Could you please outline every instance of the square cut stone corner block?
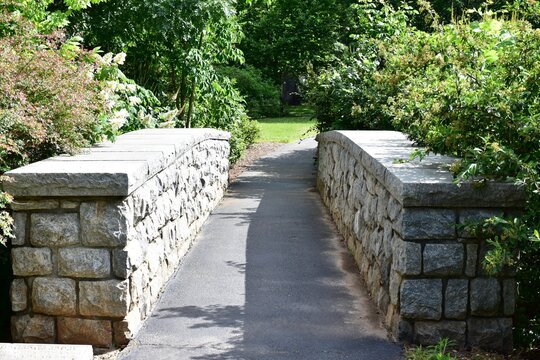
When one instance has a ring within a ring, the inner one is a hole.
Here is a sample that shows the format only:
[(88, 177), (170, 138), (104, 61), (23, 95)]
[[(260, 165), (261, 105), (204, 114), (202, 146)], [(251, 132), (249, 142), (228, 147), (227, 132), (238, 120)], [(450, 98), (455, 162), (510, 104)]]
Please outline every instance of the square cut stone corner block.
[(51, 249), (45, 248), (38, 248), (23, 247), (12, 249), (11, 253), (13, 274), (16, 276), (36, 276), (52, 274), (53, 269)]
[(55, 339), (55, 322), (54, 317), (39, 315), (36, 314), (32, 315), (16, 315), (11, 317), (11, 329), (12, 337), (14, 342), (35, 343), (54, 343)]
[(438, 279), (406, 279), (402, 281), (400, 293), (400, 303), (401, 315), (407, 319), (430, 320), (439, 320), (442, 315), (442, 280)]
[(476, 278), (471, 280), (470, 285), (470, 306), (472, 315), (483, 316), (495, 316), (499, 314), (501, 301), (501, 287), (498, 279), (494, 278)]
[(58, 339), (59, 342), (65, 344), (86, 344), (98, 347), (112, 347), (112, 325), (110, 320), (98, 320), (75, 318), (62, 317), (57, 319)]
[(419, 208), (405, 208), (402, 213), (401, 226), (401, 234), (404, 240), (450, 239), (455, 238), (456, 232), (456, 216), (453, 210), (447, 209)]
[(34, 279), (32, 287), (32, 303), (34, 312), (50, 315), (76, 315), (76, 283), (73, 279), (59, 278), (48, 278), (42, 277)]
[(65, 248), (58, 251), (58, 274), (62, 276), (81, 278), (104, 278), (109, 276), (111, 271), (109, 250), (105, 249), (77, 248)]
[(99, 316), (117, 318), (122, 318), (127, 316), (130, 299), (128, 281), (109, 280), (104, 281), (83, 281), (79, 282), (79, 307), (81, 315), (90, 316)]
[(27, 296), (28, 288), (24, 279), (13, 279), (10, 289), (10, 298), (12, 307), (12, 311), (16, 312), (26, 310), (28, 302)]
[(80, 229), (78, 215), (75, 213), (58, 214), (54, 213), (37, 213), (31, 215), (31, 222), (30, 241), (34, 246), (55, 247), (74, 245), (79, 244), (79, 233)]
[(424, 250), (424, 275), (439, 275), (444, 276), (459, 275), (463, 272), (464, 254), (464, 246), (461, 244), (426, 244)]
[(82, 244), (89, 246), (98, 246), (113, 247), (124, 246), (127, 241), (127, 236), (128, 230), (131, 226), (132, 212), (124, 202), (115, 202), (98, 201), (94, 202), (81, 202), (80, 209), (81, 232)]

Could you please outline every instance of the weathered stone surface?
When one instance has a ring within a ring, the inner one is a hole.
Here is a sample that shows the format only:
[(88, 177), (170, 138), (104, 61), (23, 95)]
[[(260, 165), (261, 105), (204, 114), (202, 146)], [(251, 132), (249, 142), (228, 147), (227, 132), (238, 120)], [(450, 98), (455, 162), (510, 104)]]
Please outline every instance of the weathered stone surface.
[(79, 282), (79, 307), (81, 315), (94, 316), (103, 316), (116, 318), (123, 317), (127, 314), (130, 300), (129, 295), (129, 290), (126, 282), (114, 280), (106, 281), (83, 281)]
[(142, 324), (141, 312), (139, 308), (136, 308), (128, 314), (124, 320), (118, 321), (113, 322), (113, 337), (116, 344), (120, 345), (124, 345), (128, 343), (135, 335), (139, 330)]
[(12, 311), (16, 312), (25, 310), (27, 307), (27, 295), (28, 289), (24, 279), (13, 279), (10, 289), (10, 298), (12, 307)]
[(12, 257), (12, 262), (13, 274), (17, 276), (24, 276), (47, 275), (51, 274), (53, 269), (52, 262), (51, 250), (46, 248), (34, 248), (24, 247), (22, 248), (14, 248), (11, 253)]
[(465, 273), (467, 276), (472, 277), (476, 276), (476, 271), (478, 255), (478, 245), (476, 244), (467, 244), (466, 247), (467, 256), (466, 260)]
[(86, 344), (98, 347), (110, 347), (112, 344), (112, 332), (111, 321), (105, 320), (96, 320), (76, 318), (67, 318), (63, 317), (57, 319), (58, 335), (58, 339), (59, 343), (68, 344)]
[(61, 208), (64, 209), (77, 209), (81, 203), (78, 201), (62, 200), (61, 203)]
[(457, 347), (464, 347), (466, 344), (466, 321), (416, 321), (414, 328), (415, 332), (414, 337), (415, 342), (424, 345), (431, 345), (435, 344), (442, 339), (446, 338), (454, 342)]
[(102, 246), (113, 247), (125, 245), (127, 238), (127, 234), (131, 216), (128, 215), (128, 210), (124, 204), (120, 202), (109, 202), (99, 201), (97, 202), (83, 202), (80, 207), (81, 227), (82, 233), (81, 235), (83, 244), (89, 246)]
[(417, 275), (421, 274), (422, 258), (421, 244), (401, 240), (396, 238), (392, 245), (393, 249), (393, 270), (394, 270), (403, 275)]
[(392, 197), (390, 197), (386, 210), (389, 218), (392, 221), (396, 221), (402, 210), (402, 206), (401, 205), (397, 200)]
[(34, 279), (32, 286), (32, 308), (34, 312), (50, 315), (76, 315), (76, 283), (73, 279), (59, 278), (42, 278), (44, 277)]
[(11, 245), (24, 245), (26, 240), (26, 229), (27, 217), (28, 217), (26, 213), (15, 212), (12, 216), (14, 221), (13, 227), (14, 235), (15, 236), (11, 241)]
[(444, 276), (459, 275), (463, 272), (464, 250), (463, 245), (459, 244), (426, 244), (424, 250), (424, 274), (429, 275), (439, 275)]
[[(498, 209), (492, 209), (480, 208), (478, 209), (466, 209), (460, 210), (459, 215), (459, 224), (466, 227), (462, 229), (458, 229), (458, 233), (460, 237), (476, 237), (476, 228), (479, 224), (481, 227), (481, 222), (484, 220), (494, 216), (501, 216), (505, 213)], [(471, 227), (472, 225), (472, 229), (467, 229), (467, 227)]]
[(467, 311), (468, 300), (469, 298), (468, 289), (469, 281), (462, 279), (450, 279), (448, 281), (445, 293), (445, 316), (450, 319), (465, 319)]
[(399, 300), (399, 291), (402, 279), (400, 275), (395, 271), (391, 271), (389, 287), (390, 300), (391, 304), (396, 305), (398, 304)]
[(455, 215), (453, 210), (444, 209), (422, 208), (405, 208), (402, 213), (402, 222), (401, 235), (405, 240), (424, 239), (445, 239), (454, 238), (455, 234)]
[(467, 320), (468, 330), (468, 338), (467, 340), (468, 346), (485, 348), (503, 352), (510, 352), (512, 349), (512, 318), (495, 318), (491, 319), (483, 318), (471, 318)]
[(442, 281), (439, 279), (406, 279), (402, 281), (400, 293), (400, 301), (401, 315), (406, 318), (414, 319), (437, 320), (441, 318), (442, 312)]
[(66, 214), (41, 213), (31, 214), (31, 223), (30, 242), (35, 246), (59, 247), (62, 246), (74, 245), (79, 243), (79, 223), (77, 214), (72, 213)]
[(507, 279), (503, 281), (503, 291), (504, 315), (508, 316), (512, 316), (514, 314), (515, 310), (516, 286), (516, 281), (513, 279)]
[(470, 306), (472, 315), (489, 316), (498, 315), (501, 299), (500, 293), (501, 291), (500, 285), (498, 280), (494, 278), (476, 278), (471, 280), (470, 287)]
[(55, 322), (53, 317), (51, 317), (40, 315), (21, 315), (11, 317), (11, 326), (13, 341), (17, 342), (32, 343), (53, 343), (55, 340)]
[(110, 276), (110, 255), (108, 250), (104, 249), (78, 248), (64, 248), (59, 250), (58, 255), (58, 274), (62, 276), (81, 278), (104, 278)]
[(59, 207), (59, 200), (41, 200), (37, 201), (31, 200), (24, 200), (16, 199), (10, 204), (11, 208), (15, 211), (40, 210), (44, 210), (55, 209)]

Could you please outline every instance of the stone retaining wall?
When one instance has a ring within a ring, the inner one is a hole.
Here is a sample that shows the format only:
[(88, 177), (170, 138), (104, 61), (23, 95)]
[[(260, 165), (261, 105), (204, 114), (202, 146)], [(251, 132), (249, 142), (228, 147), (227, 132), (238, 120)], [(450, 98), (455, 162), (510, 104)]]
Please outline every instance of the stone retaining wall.
[(142, 321), (148, 316), (163, 286), (171, 276), (210, 212), (220, 200), (227, 185), (228, 175), (229, 133), (207, 129), (153, 129), (137, 131), (120, 136), (114, 144), (106, 143), (72, 157), (59, 156), (9, 172), (3, 187), (16, 198), (13, 203), (16, 236), (12, 243), (12, 260), (15, 279), (11, 288), (13, 341), (24, 342), (89, 344), (99, 347), (122, 346), (136, 333)]
[(453, 184), (451, 173), (445, 169), (456, 159), (431, 155), (420, 162), (403, 162), (414, 149), (402, 133), (386, 131), (333, 131), (318, 135), (319, 150), (318, 188), (359, 267), (374, 301), (385, 316), (385, 323), (397, 339), (426, 344), (434, 343), (442, 337), (448, 337), (461, 346), (476, 346), (508, 352), (512, 346), (512, 317), (514, 313), (516, 288), (512, 273), (508, 271), (496, 278), (487, 276), (480, 263), (487, 250), (487, 244), (457, 225), (495, 215), (516, 214), (524, 204), (524, 193), (512, 184), (491, 183), (479, 189), (467, 183), (459, 187)]

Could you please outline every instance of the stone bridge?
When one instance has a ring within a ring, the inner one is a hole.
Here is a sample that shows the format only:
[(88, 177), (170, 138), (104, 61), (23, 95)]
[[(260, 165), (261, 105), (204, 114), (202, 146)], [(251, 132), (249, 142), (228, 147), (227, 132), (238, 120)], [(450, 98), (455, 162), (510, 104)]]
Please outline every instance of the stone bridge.
[(524, 204), (524, 194), (510, 184), (491, 184), (481, 189), (454, 185), (446, 167), (453, 159), (432, 155), (420, 163), (396, 161), (408, 157), (413, 148), (403, 135), (393, 132), (332, 132), (319, 135), (318, 172), (315, 163), (318, 148), (312, 139), (289, 145), (257, 162), (227, 189), (229, 134), (211, 129), (141, 130), (120, 136), (115, 144), (105, 143), (72, 157), (60, 156), (9, 172), (3, 187), (15, 197), (13, 205), (16, 233), (12, 250), (14, 278), (11, 289), (13, 341), (21, 342), (92, 344), (96, 348), (111, 348), (128, 345), (119, 357), (129, 359), (400, 359), (401, 351), (395, 340), (431, 343), (447, 336), (462, 346), (480, 346), (502, 351), (510, 350), (515, 284), (511, 271), (491, 278), (480, 267), (487, 244), (458, 225), (496, 214), (516, 214)]

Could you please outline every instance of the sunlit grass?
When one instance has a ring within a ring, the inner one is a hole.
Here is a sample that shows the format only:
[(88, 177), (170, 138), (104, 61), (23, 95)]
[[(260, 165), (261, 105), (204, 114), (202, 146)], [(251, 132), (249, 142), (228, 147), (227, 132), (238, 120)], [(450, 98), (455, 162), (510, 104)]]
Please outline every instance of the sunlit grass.
[(300, 117), (291, 117), (267, 118), (258, 120), (261, 131), (257, 142), (277, 142), (286, 143), (295, 141), (302, 138), (313, 136), (316, 134), (315, 125), (316, 124), (315, 120), (305, 116)]
[(287, 116), (282, 117), (258, 119), (260, 126), (261, 132), (257, 142), (277, 142), (286, 143), (295, 141), (304, 138), (317, 135), (316, 134), (315, 126), (317, 121), (312, 116), (312, 109), (308, 106), (303, 105), (299, 106), (288, 106), (284, 109)]

